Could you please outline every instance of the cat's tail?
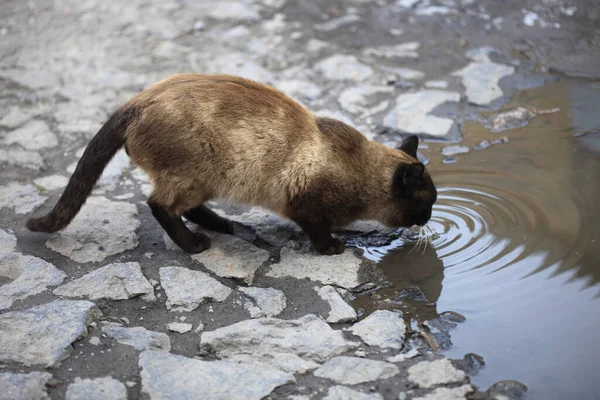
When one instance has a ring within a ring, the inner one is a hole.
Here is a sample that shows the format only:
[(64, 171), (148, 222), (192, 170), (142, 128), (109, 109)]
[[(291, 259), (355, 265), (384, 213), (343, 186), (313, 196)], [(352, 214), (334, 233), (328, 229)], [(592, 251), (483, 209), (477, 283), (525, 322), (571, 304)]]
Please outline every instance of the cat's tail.
[(38, 218), (30, 218), (25, 225), (30, 231), (41, 232), (55, 232), (65, 228), (77, 214), (90, 194), (106, 166), (116, 153), (125, 143), (125, 132), (130, 123), (136, 120), (139, 114), (139, 108), (131, 104), (126, 104), (114, 113), (91, 140), (86, 149), (58, 202), (48, 215)]

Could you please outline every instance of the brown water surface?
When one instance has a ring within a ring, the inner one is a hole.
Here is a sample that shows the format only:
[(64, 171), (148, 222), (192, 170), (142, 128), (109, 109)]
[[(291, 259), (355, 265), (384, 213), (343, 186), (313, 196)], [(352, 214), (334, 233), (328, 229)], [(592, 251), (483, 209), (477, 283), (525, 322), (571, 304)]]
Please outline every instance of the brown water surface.
[[(470, 147), (470, 153), (456, 155), (457, 162), (445, 165), (441, 151), (443, 144), (431, 143), (423, 152), (432, 160), (428, 167), (439, 189), (438, 201), (429, 224), (439, 235), (430, 246), (414, 249), (414, 243), (398, 241), (387, 248), (366, 248), (367, 255), (377, 261), (394, 286), (377, 292), (382, 298), (359, 296), (355, 305), (364, 309), (378, 308), (410, 285), (418, 285), (428, 302), (413, 302), (404, 308), (415, 320), (426, 320), (447, 309), (460, 313), (468, 319), (450, 332), (453, 345), (445, 354), (453, 358), (461, 358), (465, 353), (474, 352), (484, 357), (486, 365), (472, 380), (483, 389), (499, 380), (515, 379), (529, 385), (528, 399), (600, 399), (600, 215), (600, 133), (573, 135), (600, 127), (600, 89), (585, 81), (565, 80), (539, 88), (521, 92), (505, 110), (520, 106), (539, 109), (561, 108), (559, 112), (537, 116), (524, 128), (494, 134), (479, 123), (467, 122), (462, 144)], [(491, 140), (508, 137), (509, 142), (478, 150), (472, 147), (484, 140)]]

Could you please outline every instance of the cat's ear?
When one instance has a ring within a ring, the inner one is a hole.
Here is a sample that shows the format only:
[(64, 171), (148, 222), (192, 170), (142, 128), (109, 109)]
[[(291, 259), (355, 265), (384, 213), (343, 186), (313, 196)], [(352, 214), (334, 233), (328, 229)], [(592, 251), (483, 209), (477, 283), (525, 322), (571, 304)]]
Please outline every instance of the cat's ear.
[(402, 181), (405, 186), (409, 186), (412, 184), (419, 183), (422, 179), (425, 168), (422, 163), (416, 163), (408, 165), (408, 166), (403, 173), (402, 177)]
[(401, 144), (399, 148), (399, 149), (403, 151), (407, 154), (415, 158), (417, 158), (417, 150), (419, 141), (417, 136), (415, 134), (404, 139)]
[(423, 183), (423, 176), (425, 168), (422, 163), (415, 163), (409, 164), (405, 163), (401, 163), (396, 170), (393, 177), (393, 194), (397, 197), (404, 197), (409, 196), (413, 189), (420, 187)]

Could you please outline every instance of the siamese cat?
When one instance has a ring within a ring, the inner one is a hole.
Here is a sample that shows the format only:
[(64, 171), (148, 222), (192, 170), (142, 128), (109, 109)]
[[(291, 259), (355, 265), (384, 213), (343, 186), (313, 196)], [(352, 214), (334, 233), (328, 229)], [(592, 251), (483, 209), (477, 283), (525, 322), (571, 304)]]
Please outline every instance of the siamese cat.
[(114, 113), (89, 143), (57, 204), (46, 216), (28, 219), (27, 228), (32, 231), (54, 232), (65, 228), (80, 210), (109, 161), (123, 145), (133, 163), (147, 173), (155, 187), (147, 202), (153, 215), (174, 242), (186, 252), (199, 253), (210, 247), (210, 239), (205, 234), (191, 231), (183, 222), (182, 217), (205, 228), (218, 232), (233, 233), (233, 222), (219, 216), (203, 204), (212, 199), (222, 199), (234, 203), (261, 206), (295, 222), (305, 231), (317, 251), (329, 255), (344, 252), (344, 242), (331, 236), (331, 227), (342, 226), (359, 219), (373, 219), (391, 227), (423, 225), (429, 220), (438, 193), (424, 165), (415, 158), (419, 139), (415, 136), (407, 137), (396, 150), (367, 139), (355, 129), (337, 120), (316, 116), (301, 105), (272, 87), (239, 77), (224, 75), (178, 74), (159, 82), (138, 94)]

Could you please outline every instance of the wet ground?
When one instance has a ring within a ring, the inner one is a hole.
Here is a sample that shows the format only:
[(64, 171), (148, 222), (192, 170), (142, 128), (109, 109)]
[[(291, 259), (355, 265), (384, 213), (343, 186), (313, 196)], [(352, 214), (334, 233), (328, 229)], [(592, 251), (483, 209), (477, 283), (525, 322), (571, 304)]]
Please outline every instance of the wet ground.
[[(425, 321), (444, 311), (454, 310), (467, 318), (451, 332), (452, 347), (442, 341), (449, 357), (459, 357), (469, 350), (484, 357), (487, 365), (472, 380), (484, 387), (501, 378), (519, 379), (529, 385), (528, 399), (594, 398), (600, 391), (600, 385), (594, 377), (600, 366), (600, 351), (593, 333), (600, 329), (600, 219), (600, 135), (595, 128), (600, 127), (600, 117), (595, 107), (600, 101), (600, 89), (588, 80), (563, 79), (539, 88), (520, 92), (504, 108), (510, 112), (521, 106), (543, 114), (516, 121), (520, 128), (493, 133), (480, 122), (467, 123), (462, 144), (467, 152), (448, 157), (441, 155), (447, 144), (431, 143), (422, 152), (431, 159), (429, 166), (436, 179), (440, 195), (429, 226), (438, 234), (430, 242), (401, 241), (382, 248), (367, 248), (394, 286), (381, 290), (372, 298), (359, 298), (354, 305), (367, 308), (404, 303), (405, 309), (419, 321)], [(497, 113), (486, 115), (492, 120)]]
[[(394, 399), (519, 399), (523, 393), (518, 383), (491, 384), (508, 378), (528, 385), (527, 399), (594, 399), (600, 390), (595, 375), (600, 357), (595, 339), (599, 327), (600, 125), (600, 8), (595, 0), (453, 0), (305, 1), (301, 0), (133, 1), (117, 5), (91, 0), (38, 1), (8, 0), (0, 14), (0, 398), (88, 399), (99, 393), (114, 399), (178, 398)], [(313, 254), (305, 236), (293, 224), (250, 207), (210, 206), (251, 228), (229, 236), (214, 235), (212, 251), (191, 257), (169, 243), (144, 202), (152, 186), (122, 151), (111, 162), (86, 205), (68, 229), (57, 235), (32, 234), (23, 227), (29, 214), (46, 212), (56, 201), (86, 143), (116, 107), (144, 87), (174, 72), (234, 73), (275, 86), (316, 112), (350, 122), (369, 138), (394, 146), (408, 133), (421, 136), (420, 158), (427, 164), (441, 192), (424, 242), (413, 231), (393, 232), (368, 222), (341, 230), (349, 246), (342, 256), (322, 257)]]

